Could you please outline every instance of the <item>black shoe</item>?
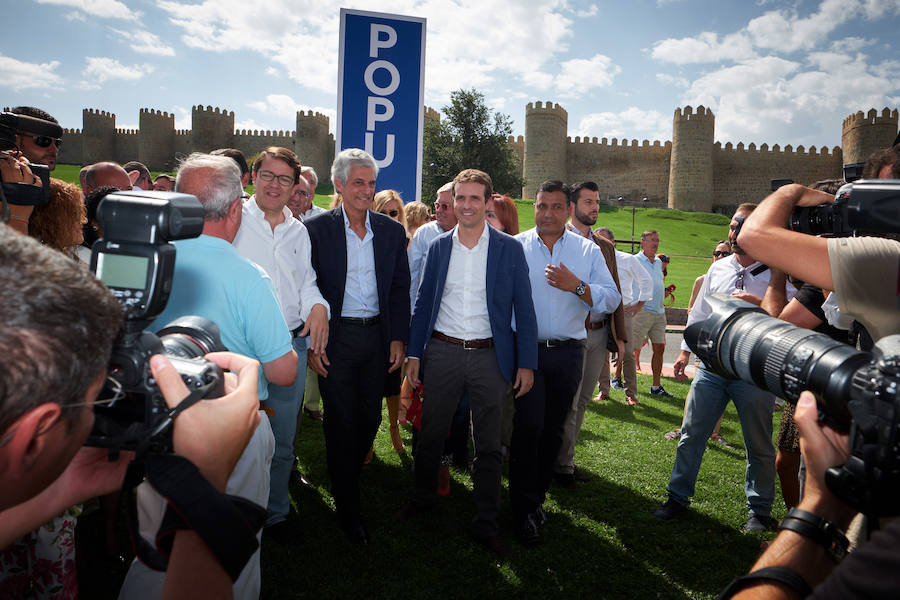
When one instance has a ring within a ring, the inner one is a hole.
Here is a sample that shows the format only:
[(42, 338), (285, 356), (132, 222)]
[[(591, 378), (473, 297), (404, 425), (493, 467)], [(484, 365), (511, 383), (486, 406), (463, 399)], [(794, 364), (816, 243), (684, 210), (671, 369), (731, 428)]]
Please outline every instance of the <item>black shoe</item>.
[(509, 549), (503, 541), (498, 535), (488, 536), (481, 536), (473, 535), (473, 540), (479, 545), (501, 558), (506, 557), (509, 553)]
[(296, 520), (289, 519), (264, 527), (263, 532), (263, 537), (267, 540), (271, 539), (281, 544), (297, 543), (302, 535), (302, 532)]
[(538, 507), (533, 514), (533, 518), (536, 524), (539, 528), (543, 527), (548, 521), (548, 517), (546, 513), (542, 507)]
[(516, 537), (521, 544), (527, 547), (533, 547), (538, 545), (543, 541), (537, 524), (534, 515), (530, 514), (525, 517), (517, 528)]
[(578, 469), (577, 465), (573, 471), (573, 477), (575, 481), (584, 483), (590, 481), (590, 477), (586, 474)]
[(769, 516), (760, 516), (762, 515), (751, 514), (743, 529), (744, 532), (767, 531), (776, 529), (776, 521)]
[(574, 475), (570, 473), (554, 473), (554, 480), (557, 486), (567, 489), (572, 490), (576, 489), (576, 484)]
[(674, 519), (682, 513), (687, 510), (687, 507), (678, 502), (671, 497), (669, 497), (665, 504), (654, 511), (654, 516), (666, 521)]
[(412, 500), (401, 508), (394, 516), (394, 520), (402, 522), (407, 521), (413, 518), (422, 516), (429, 512), (429, 508), (415, 504)]
[(316, 421), (323, 421), (323, 415), (321, 411), (317, 410), (311, 410), (305, 407), (304, 406), (303, 412), (310, 418)]

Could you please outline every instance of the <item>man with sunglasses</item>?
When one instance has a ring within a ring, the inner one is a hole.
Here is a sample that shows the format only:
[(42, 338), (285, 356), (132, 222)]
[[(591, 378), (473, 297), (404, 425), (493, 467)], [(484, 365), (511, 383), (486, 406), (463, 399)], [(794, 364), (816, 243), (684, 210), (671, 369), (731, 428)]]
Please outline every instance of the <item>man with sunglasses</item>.
[[(21, 130), (16, 133), (16, 144), (18, 148), (31, 163), (45, 165), (52, 171), (55, 167), (58, 155), (62, 143), (62, 139)], [(53, 116), (38, 108), (25, 106), (12, 108), (12, 113), (43, 120), (58, 125), (58, 121)]]
[[(318, 291), (316, 275), (311, 263), (311, 246), (308, 232), (304, 224), (295, 218), (287, 205), (292, 192), (300, 179), (300, 164), (293, 151), (280, 147), (268, 147), (258, 155), (252, 170), (256, 193), (243, 204), (241, 225), (233, 242), (238, 253), (262, 267), (270, 276), (286, 323), (291, 332), (292, 345), (298, 356), (305, 356), (308, 348), (318, 353), (323, 351), (328, 338), (329, 305)], [(269, 384), (266, 405), (273, 413), (270, 419), (276, 444), (270, 472), (271, 482), (265, 534), (282, 541), (297, 537), (296, 521), (289, 519), (290, 512), (289, 481), (294, 462), (293, 442), (305, 383), (306, 367), (304, 361), (298, 361), (296, 379), (289, 385)]]
[[(749, 515), (744, 531), (758, 531), (772, 528), (776, 522), (770, 517), (775, 491), (775, 451), (772, 441), (772, 420), (775, 396), (751, 384), (738, 380), (727, 380), (700, 366), (693, 380), (688, 398), (674, 465), (667, 488), (669, 500), (654, 512), (655, 517), (669, 521), (686, 511), (695, 490), (695, 485), (707, 441), (730, 400), (734, 403), (739, 417), (747, 454), (747, 465), (745, 490)], [(712, 294), (733, 295), (758, 304), (765, 293), (771, 273), (767, 266), (758, 262), (735, 243), (740, 224), (756, 207), (755, 203), (740, 204), (731, 220), (729, 238), (732, 243), (733, 255), (711, 264), (688, 318), (688, 325), (704, 320), (712, 313), (707, 298)], [(690, 357), (690, 348), (682, 341), (681, 351), (674, 365), (675, 378), (686, 380), (685, 369)], [(797, 291), (791, 285), (788, 290), (788, 299)]]

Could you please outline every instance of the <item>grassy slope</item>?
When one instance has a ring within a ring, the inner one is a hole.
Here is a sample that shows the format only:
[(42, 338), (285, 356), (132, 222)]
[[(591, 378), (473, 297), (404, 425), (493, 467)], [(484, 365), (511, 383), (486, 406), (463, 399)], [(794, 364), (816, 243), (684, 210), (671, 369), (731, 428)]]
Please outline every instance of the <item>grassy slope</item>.
[[(641, 232), (646, 229), (657, 229), (660, 234), (660, 252), (667, 254), (672, 258), (666, 284), (676, 284), (675, 306), (686, 307), (695, 278), (707, 270), (711, 260), (711, 255), (716, 242), (727, 237), (729, 219), (721, 215), (704, 213), (691, 213), (673, 210), (637, 208), (634, 217), (635, 238), (639, 239)], [(606, 226), (613, 230), (618, 240), (631, 240), (632, 222), (632, 210), (602, 205), (596, 226)], [(518, 200), (517, 205), (521, 232), (534, 227), (533, 210), (531, 200)], [(53, 172), (53, 176), (78, 184), (79, 165), (59, 165)], [(317, 205), (327, 209), (331, 200), (330, 196), (317, 194), (315, 200)], [(630, 244), (619, 244), (619, 250), (630, 251)]]

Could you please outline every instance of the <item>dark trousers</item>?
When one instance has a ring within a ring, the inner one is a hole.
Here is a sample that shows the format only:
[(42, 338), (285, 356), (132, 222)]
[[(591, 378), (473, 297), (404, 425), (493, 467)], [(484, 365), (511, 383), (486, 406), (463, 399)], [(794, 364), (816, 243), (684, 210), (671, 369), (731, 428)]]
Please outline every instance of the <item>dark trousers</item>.
[(423, 507), (434, 503), (438, 480), (438, 470), (442, 452), (453, 418), (463, 394), (467, 394), (472, 414), (475, 451), (473, 482), (473, 497), (476, 513), (473, 523), (473, 534), (482, 537), (497, 535), (499, 531), (497, 520), (500, 503), (501, 477), (500, 432), (502, 404), (508, 385), (500, 371), (493, 348), (470, 350), (432, 338), (427, 347), (423, 363), (425, 379), (425, 397), (415, 461), (415, 483), (414, 502)]
[(329, 344), (327, 350), (330, 365), (327, 378), (319, 376), (319, 387), (327, 408), (324, 414), (323, 428), (326, 446), (327, 465), (331, 483), (331, 490), (342, 526), (353, 527), (360, 523), (360, 497), (358, 481), (364, 460), (374, 439), (381, 421), (382, 394), (388, 366), (381, 336), (381, 328), (377, 325), (365, 327), (342, 323)]
[(553, 469), (562, 441), (565, 422), (581, 379), (583, 362), (584, 348), (577, 345), (553, 348), (539, 347), (538, 367), (534, 375), (534, 385), (528, 393), (515, 400), (515, 411), (510, 449), (509, 480), (511, 506), (515, 520), (519, 522), (542, 505), (553, 475)]

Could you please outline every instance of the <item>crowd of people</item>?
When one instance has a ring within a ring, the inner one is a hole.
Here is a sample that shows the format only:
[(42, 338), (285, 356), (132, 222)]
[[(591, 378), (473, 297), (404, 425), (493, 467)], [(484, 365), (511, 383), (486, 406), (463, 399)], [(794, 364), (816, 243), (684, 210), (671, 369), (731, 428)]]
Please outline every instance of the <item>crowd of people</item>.
[[(98, 448), (78, 449), (90, 430), (91, 404), (106, 380), (106, 362), (122, 313), (106, 289), (87, 273), (91, 244), (104, 235), (97, 208), (108, 194), (125, 190), (173, 191), (196, 196), (203, 208), (202, 235), (175, 242), (177, 257), (168, 304), (149, 329), (155, 332), (179, 316), (198, 315), (216, 322), (228, 352), (209, 356), (238, 376), (229, 376), (224, 415), (198, 427), (190, 409), (175, 421), (175, 452), (188, 458), (217, 492), (265, 509), (265, 517), (239, 568), (191, 528), (181, 529), (170, 552), (190, 553), (201, 578), (191, 582), (180, 564), (167, 572), (135, 559), (120, 594), (124, 598), (164, 598), (176, 584), (229, 587), (237, 598), (258, 598), (260, 587), (259, 542), (288, 542), (299, 534), (298, 518), (291, 508), (290, 481), (300, 477), (295, 442), (302, 414), (323, 422), (328, 476), (338, 524), (352, 544), (370, 544), (359, 474), (371, 457), (385, 401), (393, 449), (406, 452), (400, 427), (416, 409), (411, 493), (397, 520), (428, 519), (447, 488), (447, 466), (452, 460), (470, 472), (473, 485), (472, 541), (501, 557), (509, 551), (499, 524), (503, 462), (508, 459), (509, 503), (517, 540), (526, 548), (541, 544), (548, 523), (544, 505), (551, 484), (572, 489), (590, 477), (575, 464), (578, 437), (589, 401), (610, 401), (610, 388), (623, 389), (627, 405), (638, 405), (636, 357), (645, 339), (652, 345), (650, 396), (673, 398), (661, 382), (666, 335), (665, 268), (658, 231), (643, 231), (637, 255), (617, 250), (612, 230), (596, 226), (601, 202), (596, 182), (544, 181), (534, 193), (534, 228), (520, 233), (515, 201), (494, 191), (489, 173), (467, 168), (437, 190), (433, 211), (390, 190), (375, 191), (379, 169), (373, 157), (359, 148), (339, 151), (330, 170), (335, 194), (330, 211), (313, 204), (319, 176), (288, 148), (267, 147), (251, 161), (232, 148), (184, 157), (175, 176), (155, 177), (141, 162), (88, 164), (80, 172), (80, 187), (51, 178), (49, 203), (37, 206), (10, 203), (10, 225), (0, 227), (4, 306), (27, 305), (34, 290), (48, 288), (44, 313), (59, 311), (61, 321), (42, 325), (36, 315), (3, 322), (0, 329), (24, 331), (19, 338), (0, 336), (0, 351), (21, 345), (35, 356), (15, 363), (0, 389), (0, 463), (4, 492), (0, 515), (0, 595), (16, 596), (36, 581), (73, 590), (74, 562), (69, 538), (41, 535), (41, 530), (72, 531), (79, 501), (116, 491), (129, 455), (98, 467)], [(778, 460), (771, 440), (775, 396), (747, 382), (725, 378), (697, 364), (680, 429), (666, 436), (678, 441), (666, 502), (653, 514), (668, 521), (687, 512), (709, 438), (727, 445), (717, 430), (728, 401), (736, 406), (746, 453), (747, 532), (773, 529), (776, 465), (788, 507), (799, 506), (845, 529), (853, 512), (837, 505), (821, 482), (824, 458), (799, 460), (798, 439), (807, 434), (818, 444), (824, 436), (805, 397), (796, 411), (785, 411)], [(855, 245), (785, 231), (788, 208), (829, 202), (834, 196), (797, 185), (781, 188), (760, 204), (740, 204), (732, 217), (728, 238), (715, 245), (712, 265), (692, 289), (688, 325), (710, 315), (712, 294), (728, 294), (760, 306), (771, 315), (805, 327), (825, 326), (821, 305), (829, 291), (862, 285), (853, 268), (862, 259)], [(40, 185), (29, 165), (53, 167), (62, 140), (19, 130), (15, 151), (0, 154), (3, 181)], [(140, 536), (158, 543), (171, 520), (167, 496), (145, 480), (136, 491)], [(897, 307), (870, 315), (871, 298), (840, 291), (841, 310), (853, 316), (876, 339), (898, 330)], [(98, 348), (91, 363), (28, 340), (77, 337), (79, 331)], [(163, 357), (153, 357), (154, 378), (171, 406), (184, 396), (180, 379)], [(870, 160), (867, 177), (900, 178), (900, 150), (895, 146)], [(53, 578), (31, 577), (17, 568), (40, 548), (53, 567)], [(685, 378), (691, 352), (685, 342), (673, 367), (677, 378)], [(23, 395), (10, 391), (49, 371), (56, 374)], [(52, 115), (22, 106), (12, 111), (55, 124)], [(89, 458), (104, 477), (78, 481)], [(880, 239), (879, 251), (897, 257), (900, 244)], [(804, 581), (814, 585), (828, 575), (801, 570)], [(79, 375), (67, 381), (66, 362), (79, 365)], [(881, 275), (896, 282), (896, 262)], [(44, 476), (28, 473), (52, 463)], [(786, 256), (790, 245), (804, 260)], [(53, 492), (53, 503), (35, 501)]]

